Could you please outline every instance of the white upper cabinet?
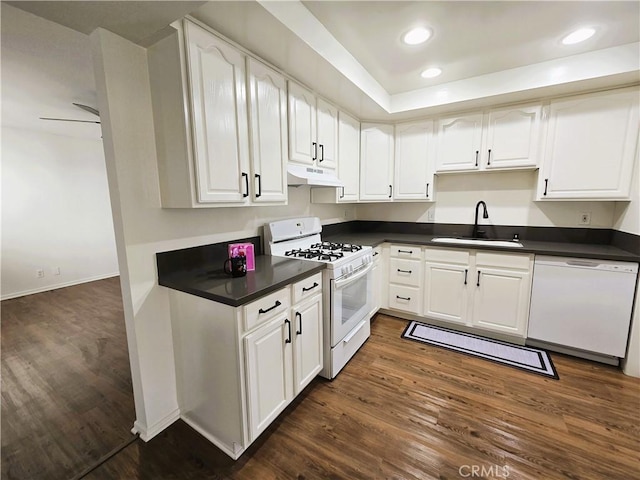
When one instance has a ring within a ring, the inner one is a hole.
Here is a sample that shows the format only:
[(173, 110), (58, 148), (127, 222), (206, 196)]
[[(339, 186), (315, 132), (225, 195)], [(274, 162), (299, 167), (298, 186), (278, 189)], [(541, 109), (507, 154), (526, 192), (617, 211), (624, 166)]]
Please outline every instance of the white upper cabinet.
[(289, 82), (289, 123), (290, 155), (289, 160), (294, 163), (322, 168), (335, 169), (337, 165), (338, 147), (338, 109), (318, 98), (314, 94), (293, 82)]
[(436, 172), (477, 170), (479, 166), (482, 135), (482, 112), (472, 115), (444, 118), (438, 121), (437, 167)]
[[(207, 30), (185, 19), (172, 25), (176, 31), (148, 48), (148, 58), (162, 206), (180, 208), (216, 207), (258, 205), (262, 202), (284, 204), (287, 200), (285, 168), (287, 159), (286, 98), (283, 79), (257, 62), (249, 62), (249, 68), (255, 69), (255, 74), (247, 76), (245, 55)], [(248, 112), (251, 112), (251, 149)], [(247, 84), (250, 90), (247, 97)]]
[(629, 198), (633, 167), (638, 140), (639, 124), (638, 118), (639, 96), (637, 88), (623, 91), (589, 94), (551, 102), (542, 167), (538, 179), (538, 200), (553, 199), (580, 199), (619, 200)]
[(245, 59), (243, 54), (203, 29), (186, 21), (185, 28), (188, 50), (187, 56), (190, 82), (192, 126), (194, 135), (194, 153), (196, 170), (198, 201), (202, 203), (211, 202), (243, 202), (248, 195), (243, 178), (249, 171), (249, 160), (247, 110), (245, 87)]
[(433, 134), (433, 121), (424, 121), (422, 122), (401, 124), (395, 125), (395, 161), (393, 200), (433, 200), (434, 193)]
[(317, 166), (325, 168), (336, 169), (338, 161), (338, 109), (319, 98), (318, 97), (316, 107), (317, 129), (318, 155), (317, 156)]
[[(287, 193), (286, 164), (288, 160), (287, 121), (287, 101), (286, 82), (283, 76), (262, 64), (252, 59), (247, 60), (251, 134), (251, 149), (252, 169), (251, 173), (252, 193), (252, 202), (287, 202)], [(250, 180), (246, 179), (247, 185)]]
[(494, 109), (484, 113), (480, 112), (463, 116), (443, 118), (438, 120), (437, 172), (470, 171), (528, 168), (536, 168), (538, 161), (538, 147), (540, 135), (541, 105), (528, 105)]
[(361, 125), (360, 190), (360, 200), (365, 201), (373, 200), (384, 201), (391, 201), (393, 196), (393, 166), (394, 144), (394, 126), (384, 124), (363, 124)]
[(487, 169), (498, 169), (528, 167), (537, 167), (541, 114), (542, 110), (541, 105), (523, 107), (514, 107), (491, 110), (485, 117), (486, 122), (485, 135), (481, 155), (483, 167)]

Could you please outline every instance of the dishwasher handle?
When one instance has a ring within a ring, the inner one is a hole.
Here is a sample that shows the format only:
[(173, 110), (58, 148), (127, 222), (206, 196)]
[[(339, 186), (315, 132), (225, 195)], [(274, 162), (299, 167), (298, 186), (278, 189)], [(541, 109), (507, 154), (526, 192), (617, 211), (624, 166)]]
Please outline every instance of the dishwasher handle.
[(569, 266), (589, 267), (593, 268), (597, 267), (601, 265), (601, 263), (593, 261), (583, 260), (569, 260), (565, 263)]

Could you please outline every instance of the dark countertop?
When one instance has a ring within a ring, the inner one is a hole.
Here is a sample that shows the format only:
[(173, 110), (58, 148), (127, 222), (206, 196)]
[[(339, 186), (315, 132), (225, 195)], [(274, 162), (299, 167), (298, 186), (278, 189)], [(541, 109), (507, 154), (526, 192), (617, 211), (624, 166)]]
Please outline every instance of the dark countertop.
[(436, 235), (409, 233), (388, 233), (382, 232), (358, 233), (344, 232), (322, 237), (325, 241), (344, 242), (370, 246), (374, 247), (385, 242), (447, 248), (457, 248), (483, 250), (491, 250), (518, 253), (531, 253), (539, 255), (545, 255), (588, 258), (606, 260), (635, 262), (640, 264), (640, 256), (611, 245), (601, 244), (590, 244), (559, 242), (550, 242), (526, 240), (521, 240), (523, 248), (499, 247), (488, 245), (473, 245), (434, 243), (430, 241), (434, 238), (447, 236), (445, 235)]
[(159, 277), (159, 284), (174, 289), (235, 307), (243, 305), (322, 270), (326, 267), (325, 263), (306, 260), (300, 260), (281, 257), (272, 257), (268, 255), (257, 255), (255, 259), (255, 270), (248, 272), (246, 276), (234, 278), (221, 271), (219, 263), (214, 267), (177, 272)]

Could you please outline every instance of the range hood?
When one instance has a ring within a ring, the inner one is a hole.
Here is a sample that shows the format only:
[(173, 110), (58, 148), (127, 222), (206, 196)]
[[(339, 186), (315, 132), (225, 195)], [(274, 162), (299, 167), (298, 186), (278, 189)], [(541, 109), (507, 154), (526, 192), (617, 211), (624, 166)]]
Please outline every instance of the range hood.
[(288, 175), (288, 186), (295, 186), (308, 185), (313, 186), (338, 187), (345, 186), (332, 171), (326, 169), (320, 168), (289, 164), (287, 167)]

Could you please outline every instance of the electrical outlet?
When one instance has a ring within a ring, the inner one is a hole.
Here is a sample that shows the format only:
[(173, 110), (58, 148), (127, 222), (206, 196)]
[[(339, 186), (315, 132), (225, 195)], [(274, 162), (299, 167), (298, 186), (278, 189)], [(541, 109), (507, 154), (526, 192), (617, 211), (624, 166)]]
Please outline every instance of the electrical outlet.
[(435, 217), (435, 208), (432, 208), (427, 211), (427, 220), (430, 221), (434, 221)]
[(580, 214), (579, 220), (579, 224), (584, 225), (589, 225), (591, 222), (591, 213), (589, 212), (584, 212)]
[(45, 274), (43, 269), (37, 269), (36, 272), (36, 278), (43, 278)]
[(53, 275), (60, 275), (61, 271), (60, 272), (60, 267), (58, 266), (56, 267), (54, 267), (53, 271)]
[(349, 215), (349, 211), (350, 210), (346, 209), (344, 211), (344, 219), (348, 219)]

